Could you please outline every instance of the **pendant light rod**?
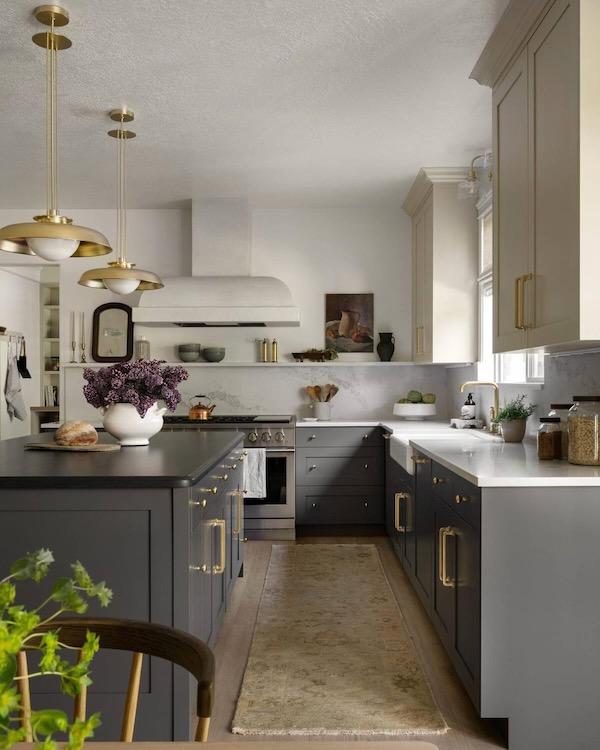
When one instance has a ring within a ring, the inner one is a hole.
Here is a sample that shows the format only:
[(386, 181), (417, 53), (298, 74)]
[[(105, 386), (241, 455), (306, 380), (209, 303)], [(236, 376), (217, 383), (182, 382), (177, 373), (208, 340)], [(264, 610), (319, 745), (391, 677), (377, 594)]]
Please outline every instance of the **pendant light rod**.
[(116, 263), (124, 268), (130, 267), (127, 258), (127, 204), (126, 181), (126, 141), (136, 137), (136, 133), (125, 128), (125, 124), (134, 120), (135, 114), (126, 108), (110, 111), (110, 118), (114, 121), (119, 122), (119, 127), (108, 132), (109, 136), (117, 139), (117, 251), (118, 257)]

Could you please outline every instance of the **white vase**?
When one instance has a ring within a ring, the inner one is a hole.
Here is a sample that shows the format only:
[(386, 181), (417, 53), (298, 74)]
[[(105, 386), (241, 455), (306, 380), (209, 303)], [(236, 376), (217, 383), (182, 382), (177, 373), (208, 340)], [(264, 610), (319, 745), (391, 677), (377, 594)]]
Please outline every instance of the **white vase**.
[(331, 404), (328, 402), (313, 402), (312, 406), (314, 417), (321, 421), (329, 421), (331, 418)]
[(167, 409), (158, 407), (156, 402), (150, 407), (142, 419), (134, 406), (128, 403), (118, 403), (102, 408), (104, 430), (118, 439), (122, 446), (143, 446), (149, 444), (149, 439), (160, 431), (163, 426), (163, 416)]

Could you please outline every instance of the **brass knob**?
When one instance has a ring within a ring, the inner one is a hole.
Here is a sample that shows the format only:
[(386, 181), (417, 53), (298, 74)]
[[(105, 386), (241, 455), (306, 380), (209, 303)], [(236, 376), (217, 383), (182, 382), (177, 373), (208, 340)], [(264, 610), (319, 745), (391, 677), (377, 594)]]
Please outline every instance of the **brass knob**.
[(441, 478), (434, 476), (432, 480), (432, 481), (434, 485), (443, 484), (444, 482), (445, 481)]
[(367, 462), (365, 465), (364, 463), (364, 468), (367, 469), (368, 469), (369, 466)]
[(227, 481), (228, 479), (228, 474), (223, 474), (225, 475), (216, 475), (214, 478), (217, 480)]
[(203, 500), (195, 500), (190, 501), (190, 505), (196, 507), (200, 507), (205, 508), (207, 504), (207, 500), (205, 499), (201, 499)]
[(316, 508), (316, 503), (312, 503), (311, 506), (312, 508)]
[(311, 465), (309, 469), (311, 471), (317, 470), (318, 468), (318, 466), (316, 465)]
[(218, 492), (218, 488), (215, 486), (216, 487), (208, 488), (204, 488), (199, 491), (202, 493), (211, 494), (215, 494), (215, 496)]
[(222, 467), (227, 469), (234, 470), (237, 468), (237, 464), (233, 463), (235, 464), (226, 464), (222, 465)]
[(197, 565), (190, 565), (189, 567), (190, 571), (197, 572), (201, 572), (206, 573), (208, 570), (208, 565), (204, 564), (199, 566)]
[(462, 496), (457, 494), (454, 499), (456, 504), (458, 504), (470, 501), (470, 497), (463, 495)]
[(245, 538), (240, 538), (240, 541), (245, 542), (243, 543), (248, 542), (248, 538), (244, 537)]
[(364, 507), (367, 508), (368, 508), (368, 503), (366, 500), (364, 503)]
[(310, 440), (314, 440), (318, 437), (317, 436), (316, 434), (312, 434), (309, 439)]

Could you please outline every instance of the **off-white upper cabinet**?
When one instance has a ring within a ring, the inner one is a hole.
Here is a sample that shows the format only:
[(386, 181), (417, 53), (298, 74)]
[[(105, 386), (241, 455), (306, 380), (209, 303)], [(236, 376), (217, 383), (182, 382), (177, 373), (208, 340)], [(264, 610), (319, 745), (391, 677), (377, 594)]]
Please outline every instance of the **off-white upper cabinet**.
[(413, 266), (413, 360), (419, 363), (448, 363), (471, 362), (477, 360), (477, 270), (478, 242), (476, 212), (472, 202), (459, 200), (457, 193), (457, 183), (467, 175), (467, 169), (423, 169), (419, 173), (403, 205), (404, 210), (412, 217)]
[(600, 28), (600, 3), (596, 0), (533, 0), (527, 3), (512, 0), (471, 75), (481, 83), (492, 86), (494, 170), (494, 350), (499, 352), (538, 347), (554, 350), (595, 346), (600, 339), (600, 214), (597, 197), (600, 160), (600, 56), (594, 30)]

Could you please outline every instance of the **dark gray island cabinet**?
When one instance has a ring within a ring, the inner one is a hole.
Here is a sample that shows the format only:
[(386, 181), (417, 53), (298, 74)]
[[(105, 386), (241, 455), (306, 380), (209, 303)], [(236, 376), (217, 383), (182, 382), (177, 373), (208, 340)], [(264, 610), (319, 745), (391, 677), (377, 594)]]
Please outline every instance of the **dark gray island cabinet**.
[(527, 476), (520, 486), (476, 486), (425, 452), (415, 454), (415, 475), (410, 475), (387, 455), (386, 528), (398, 557), (441, 640), (460, 679), (482, 718), (507, 718), (509, 750), (594, 750), (600, 746), (600, 599), (597, 580), (600, 567), (600, 489), (590, 469), (591, 485), (569, 486), (569, 465), (553, 483), (538, 487)]
[[(19, 600), (29, 605), (41, 603), (55, 577), (67, 573), (69, 564), (80, 559), (95, 580), (105, 580), (115, 595), (108, 609), (92, 609), (86, 614), (139, 619), (169, 625), (191, 633), (213, 645), (231, 592), (243, 566), (242, 435), (227, 431), (192, 431), (158, 434), (147, 447), (123, 448), (115, 453), (74, 453), (25, 451), (23, 439), (0, 441), (0, 573), (26, 552), (45, 547), (52, 550), (56, 561), (46, 582), (18, 585)], [(195, 687), (186, 673), (160, 659), (145, 659), (135, 736), (136, 740), (189, 740), (193, 735)], [(130, 665), (130, 654), (100, 651), (94, 662), (87, 710), (102, 712), (102, 724), (96, 739), (118, 739)], [(48, 677), (48, 682), (32, 680), (33, 706), (71, 708)]]

